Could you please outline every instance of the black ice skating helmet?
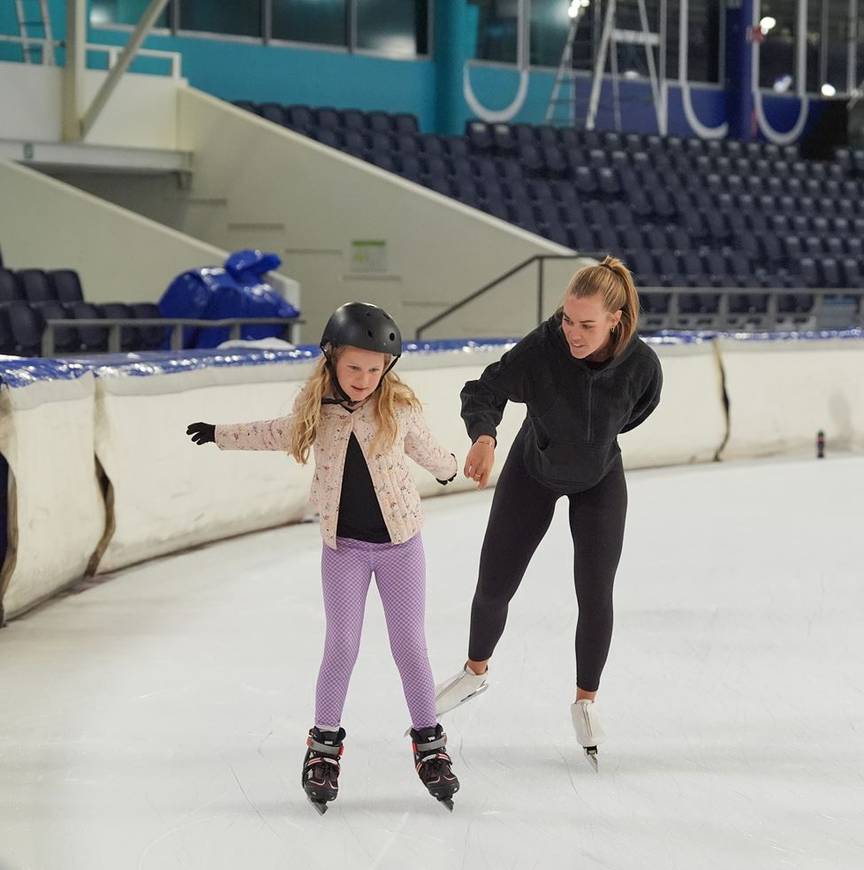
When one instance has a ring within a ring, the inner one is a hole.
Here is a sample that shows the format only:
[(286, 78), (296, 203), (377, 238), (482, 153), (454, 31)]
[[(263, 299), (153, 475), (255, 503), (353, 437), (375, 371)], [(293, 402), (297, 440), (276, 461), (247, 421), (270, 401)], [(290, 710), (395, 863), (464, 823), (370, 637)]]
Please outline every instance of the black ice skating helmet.
[(373, 304), (358, 302), (349, 302), (339, 307), (330, 317), (325, 327), (321, 340), (320, 346), (326, 354), (328, 344), (332, 348), (348, 345), (372, 351), (390, 354), (393, 358), (389, 370), (402, 354), (402, 342), (400, 328), (385, 310)]

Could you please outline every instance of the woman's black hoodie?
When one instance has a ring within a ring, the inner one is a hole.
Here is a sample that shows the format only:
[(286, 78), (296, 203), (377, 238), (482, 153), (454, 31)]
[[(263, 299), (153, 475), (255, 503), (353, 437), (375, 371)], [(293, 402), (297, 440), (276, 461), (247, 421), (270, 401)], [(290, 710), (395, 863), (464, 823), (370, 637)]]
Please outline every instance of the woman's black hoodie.
[(507, 401), (527, 404), (527, 415), (520, 434), (528, 470), (539, 482), (563, 493), (584, 491), (599, 483), (620, 455), (617, 435), (639, 426), (659, 404), (662, 381), (660, 362), (654, 350), (635, 336), (619, 355), (600, 365), (572, 357), (562, 330), (560, 311), (519, 341), (501, 360), (488, 366), (478, 380), (467, 382), (461, 392), (462, 416), (472, 442), (482, 435), (495, 436)]

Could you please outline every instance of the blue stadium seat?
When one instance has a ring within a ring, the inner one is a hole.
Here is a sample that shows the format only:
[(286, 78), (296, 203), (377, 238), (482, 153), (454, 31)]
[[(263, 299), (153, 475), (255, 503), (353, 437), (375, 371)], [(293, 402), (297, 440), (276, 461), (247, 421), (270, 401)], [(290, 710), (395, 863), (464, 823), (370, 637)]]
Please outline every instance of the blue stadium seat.
[(317, 128), (312, 133), (312, 138), (324, 145), (337, 149), (341, 149), (344, 143), (340, 135), (336, 130), (329, 128)]
[(327, 129), (335, 131), (339, 131), (342, 127), (342, 119), (339, 113), (334, 108), (328, 107), (319, 107), (314, 113), (316, 124), (319, 129)]
[(315, 126), (313, 111), (310, 106), (302, 105), (290, 105), (285, 107), (284, 114), (285, 119), (283, 123), (292, 128), (300, 132), (306, 132)]
[(544, 145), (542, 148), (542, 157), (546, 172), (552, 177), (562, 177), (568, 174), (569, 170), (569, 165), (565, 155), (561, 148), (556, 145)]
[(519, 162), (524, 173), (531, 174), (539, 174), (544, 168), (544, 161), (539, 148), (529, 144), (525, 144), (520, 147), (519, 156)]
[(482, 121), (476, 120), (466, 121), (465, 130), (465, 134), (471, 149), (474, 153), (481, 154), (491, 154), (495, 148), (495, 143), (490, 125)]
[(422, 152), (429, 157), (443, 157), (447, 155), (447, 150), (442, 138), (434, 134), (421, 134), (418, 140), (419, 147)]
[(419, 158), (415, 155), (402, 155), (397, 158), (397, 164), (401, 175), (409, 180), (418, 181), (424, 173), (424, 167)]
[(346, 150), (353, 155), (365, 159), (368, 153), (370, 146), (369, 138), (359, 130), (351, 129), (347, 129), (344, 135), (344, 145)]
[(46, 273), (54, 288), (55, 298), (64, 303), (79, 301), (83, 301), (84, 296), (83, 291), (78, 273), (74, 270), (70, 269), (57, 269), (55, 270), (50, 270)]
[[(108, 345), (108, 329), (97, 326), (78, 326), (77, 330), (81, 341), (81, 351), (86, 352), (106, 352)], [(104, 319), (102, 312), (95, 305), (85, 302), (73, 302), (66, 306), (72, 315), (74, 319)]]
[[(99, 305), (98, 308), (106, 319), (111, 320), (128, 319), (133, 318), (133, 314), (129, 305), (122, 303), (105, 303)], [(120, 346), (121, 352), (128, 352), (140, 349), (141, 343), (138, 329), (134, 327), (125, 327), (121, 329), (120, 340)]]
[[(162, 348), (167, 332), (167, 328), (156, 326), (142, 326), (137, 328), (142, 350), (155, 350)], [(133, 303), (129, 306), (134, 319), (159, 319), (161, 315), (158, 305), (154, 303)]]
[(394, 133), (393, 119), (388, 113), (381, 111), (371, 111), (367, 116), (369, 128), (372, 133), (380, 133), (388, 135)]
[(407, 154), (416, 155), (420, 153), (419, 143), (417, 137), (413, 134), (400, 133), (395, 136), (395, 144), (396, 150), (403, 154)]
[[(80, 349), (80, 341), (77, 330), (72, 326), (54, 327), (54, 348), (56, 353), (74, 353)], [(71, 320), (71, 315), (61, 302), (55, 301), (47, 301), (31, 306), (41, 313), (43, 320)]]
[(15, 277), (14, 272), (4, 268), (0, 268), (0, 304), (16, 301), (23, 301), (25, 297), (23, 291)]
[(397, 134), (412, 135), (416, 135), (420, 132), (417, 118), (414, 114), (408, 113), (396, 113), (393, 117), (393, 128)]
[(514, 156), (518, 150), (519, 144), (514, 134), (513, 128), (507, 124), (494, 124), (493, 131), (494, 150), (500, 155), (506, 157)]
[(12, 338), (12, 353), (19, 356), (32, 357), (41, 355), (41, 342), (44, 325), (44, 320), (39, 311), (24, 302), (15, 301), (5, 306)]
[(364, 133), (368, 130), (368, 121), (365, 113), (359, 110), (353, 109), (350, 109), (341, 111), (341, 126), (345, 131), (352, 130)]
[(16, 271), (16, 278), (26, 300), (32, 303), (42, 302), (52, 300), (57, 300), (56, 290), (43, 269), (22, 269)]
[[(281, 126), (289, 126), (289, 119), (285, 109), (281, 104), (273, 102), (264, 102), (258, 108), (258, 114), (265, 119)], [(295, 128), (305, 133), (312, 128), (310, 124)]]

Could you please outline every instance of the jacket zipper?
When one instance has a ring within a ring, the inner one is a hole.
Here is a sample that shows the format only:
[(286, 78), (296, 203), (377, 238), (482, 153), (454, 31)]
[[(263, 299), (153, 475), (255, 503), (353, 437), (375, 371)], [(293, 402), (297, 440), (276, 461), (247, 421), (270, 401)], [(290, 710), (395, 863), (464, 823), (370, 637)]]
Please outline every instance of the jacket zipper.
[(593, 379), (589, 379), (588, 384), (588, 404), (587, 427), (587, 440), (590, 444), (592, 440), (592, 397)]

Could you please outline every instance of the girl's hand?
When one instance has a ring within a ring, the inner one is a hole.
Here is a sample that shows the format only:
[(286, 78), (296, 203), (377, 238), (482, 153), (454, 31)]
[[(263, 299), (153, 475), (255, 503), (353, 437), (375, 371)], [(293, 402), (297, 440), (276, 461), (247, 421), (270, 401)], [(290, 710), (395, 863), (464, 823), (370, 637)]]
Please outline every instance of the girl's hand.
[(485, 487), (488, 482), (494, 463), (495, 441), (489, 436), (480, 436), (470, 449), (465, 462), (464, 473), (467, 478), (474, 480), (479, 488)]
[(208, 443), (215, 443), (215, 425), (201, 422), (191, 423), (187, 428), (186, 434), (190, 436), (192, 441), (199, 446)]

